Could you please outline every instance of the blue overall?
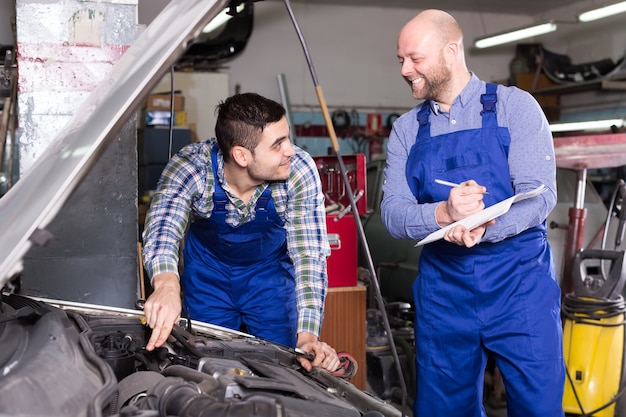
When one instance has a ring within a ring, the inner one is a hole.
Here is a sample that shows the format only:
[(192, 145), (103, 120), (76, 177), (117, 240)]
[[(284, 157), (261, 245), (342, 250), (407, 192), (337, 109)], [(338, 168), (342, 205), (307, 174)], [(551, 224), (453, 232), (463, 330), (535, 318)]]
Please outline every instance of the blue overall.
[[(488, 355), (491, 351), (503, 377), (507, 394), (508, 417), (558, 417), (563, 415), (561, 402), (564, 385), (560, 312), (560, 289), (557, 283), (544, 223), (498, 243), (484, 242), (470, 249), (442, 240), (425, 245), (420, 256), (418, 277), (413, 285), (416, 314), (415, 329), (416, 353), (416, 393), (413, 412), (416, 417), (449, 416), (486, 416), (482, 404), (484, 371)], [(513, 195), (507, 157), (511, 139), (507, 127), (498, 127), (496, 112), (496, 85), (487, 84), (487, 93), (482, 95), (482, 127), (430, 137), (430, 105), (426, 101), (418, 112), (419, 130), (407, 162), (407, 177), (411, 190), (421, 204), (447, 200), (450, 188), (433, 183), (438, 178), (459, 183), (471, 179), (486, 187), (489, 193), (484, 196), (485, 205), (490, 206)]]
[(228, 199), (217, 178), (217, 145), (211, 153), (214, 180), (213, 211), (209, 219), (197, 219), (190, 225), (184, 249), (184, 269), (182, 280), (184, 313), (195, 319), (237, 330), (244, 324), (247, 333), (295, 348), (297, 319), (294, 271), (293, 265), (287, 251), (285, 228), (276, 211), (269, 185), (257, 201), (254, 220), (235, 227), (226, 223), (226, 208)]

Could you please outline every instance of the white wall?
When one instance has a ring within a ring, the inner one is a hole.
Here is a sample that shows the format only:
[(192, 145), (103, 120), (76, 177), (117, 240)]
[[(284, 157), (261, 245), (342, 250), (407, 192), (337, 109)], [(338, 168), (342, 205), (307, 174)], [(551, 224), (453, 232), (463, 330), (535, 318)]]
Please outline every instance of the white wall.
[[(396, 38), (401, 27), (420, 10), (367, 7), (354, 7), (292, 3), (292, 8), (308, 46), (318, 79), (330, 108), (353, 108), (378, 111), (401, 111), (415, 104), (406, 85), (400, 76), (396, 55)], [(575, 64), (609, 57), (615, 60), (623, 58), (626, 48), (626, 15), (586, 24), (562, 23), (575, 21), (576, 12), (589, 7), (589, 1), (575, 3), (567, 9), (558, 9), (549, 15), (536, 17), (482, 13), (452, 12), (463, 28), (465, 35), (468, 67), (480, 77), (489, 81), (505, 81), (509, 76), (509, 65), (515, 54), (515, 44), (479, 51), (472, 48), (474, 38), (531, 23), (536, 20), (558, 17), (559, 30), (553, 34), (524, 42), (539, 42), (552, 51), (570, 55)], [(234, 93), (237, 85), (244, 91), (254, 91), (279, 100), (276, 76), (284, 72), (287, 82), (292, 106), (296, 111), (316, 106), (318, 102), (313, 83), (303, 51), (286, 9), (282, 1), (255, 2), (255, 24), (253, 34), (245, 51), (227, 64), (230, 77), (230, 94)], [(619, 95), (617, 102), (623, 102)]]
[[(419, 9), (395, 9), (380, 7), (352, 7), (290, 3), (308, 45), (318, 78), (330, 109), (358, 107), (365, 110), (400, 111), (414, 104), (407, 87), (400, 77), (395, 52), (396, 37), (399, 30)], [(465, 31), (468, 66), (482, 78), (493, 82), (508, 79), (509, 64), (515, 54), (515, 45), (474, 52), (470, 47), (474, 38), (543, 19), (556, 19), (560, 27), (556, 33), (527, 41), (541, 42), (552, 51), (570, 55), (576, 64), (609, 57), (616, 60), (624, 56), (626, 49), (626, 15), (621, 15), (594, 23), (578, 24), (562, 22), (574, 22), (576, 13), (594, 4), (592, 0), (572, 2), (570, 7), (554, 10), (542, 16), (495, 15), (487, 13), (453, 12)], [(234, 94), (236, 84), (244, 91), (255, 91), (278, 100), (277, 75), (285, 73), (292, 106), (295, 110), (318, 106), (316, 94), (301, 46), (283, 2), (266, 0), (255, 3), (255, 25), (252, 37), (245, 51), (226, 65), (230, 80), (229, 94)], [(138, 23), (148, 24), (170, 0), (138, 0)], [(596, 95), (564, 97), (563, 102), (575, 111), (580, 102), (587, 103), (596, 100)], [(7, 25), (0, 21), (0, 43), (13, 43), (12, 35)], [(14, 14), (12, 0), (0, 0), (0, 17)], [(614, 106), (624, 106), (624, 95), (612, 94), (610, 99)], [(597, 101), (609, 100), (602, 95)]]
[[(400, 76), (396, 52), (396, 39), (399, 30), (418, 10), (363, 7), (327, 6), (293, 3), (292, 8), (308, 46), (318, 79), (330, 107), (353, 108), (400, 111), (414, 105), (410, 90)], [(279, 99), (276, 78), (277, 74), (284, 73), (287, 81), (292, 106), (296, 108), (317, 105), (317, 99), (311, 75), (301, 46), (286, 9), (282, 2), (259, 2), (255, 5), (255, 25), (252, 37), (243, 53), (228, 64), (230, 76), (231, 94), (238, 83), (244, 91), (254, 91), (273, 98)], [(468, 64), (482, 77), (488, 80), (500, 80), (508, 78), (508, 63), (512, 58), (511, 51), (494, 51), (482, 57), (468, 56)], [(454, 14), (466, 29), (466, 38), (472, 40), (478, 33), (480, 15), (467, 12)], [(530, 22), (530, 17), (500, 15), (497, 19), (515, 26)]]

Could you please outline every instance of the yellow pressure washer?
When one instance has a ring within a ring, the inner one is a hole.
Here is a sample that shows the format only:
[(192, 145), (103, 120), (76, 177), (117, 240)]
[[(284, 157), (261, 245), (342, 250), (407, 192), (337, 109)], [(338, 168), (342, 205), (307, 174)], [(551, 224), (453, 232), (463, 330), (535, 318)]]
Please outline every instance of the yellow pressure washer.
[[(626, 364), (624, 359), (625, 335), (624, 327), (625, 323), (626, 305), (622, 293), (626, 279), (626, 258), (624, 250), (619, 250), (623, 238), (626, 221), (626, 186), (621, 179), (612, 198), (600, 249), (581, 250), (576, 254), (572, 271), (573, 287), (574, 292), (565, 296), (563, 301), (562, 310), (564, 325), (563, 335), (566, 370), (566, 379), (563, 400), (563, 408), (567, 416), (626, 417)], [(613, 217), (618, 219), (614, 249), (606, 249), (606, 243), (610, 222)]]

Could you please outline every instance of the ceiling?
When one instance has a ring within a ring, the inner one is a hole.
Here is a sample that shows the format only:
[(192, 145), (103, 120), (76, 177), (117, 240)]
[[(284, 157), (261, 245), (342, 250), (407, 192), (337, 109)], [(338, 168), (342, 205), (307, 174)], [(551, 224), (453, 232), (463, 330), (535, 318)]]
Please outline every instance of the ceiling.
[(295, 3), (322, 4), (327, 4), (351, 6), (361, 6), (384, 7), (415, 9), (423, 9), (434, 8), (452, 11), (475, 11), (497, 13), (532, 15), (538, 15), (546, 11), (561, 7), (567, 6), (572, 4), (572, 0), (457, 0), (291, 0)]

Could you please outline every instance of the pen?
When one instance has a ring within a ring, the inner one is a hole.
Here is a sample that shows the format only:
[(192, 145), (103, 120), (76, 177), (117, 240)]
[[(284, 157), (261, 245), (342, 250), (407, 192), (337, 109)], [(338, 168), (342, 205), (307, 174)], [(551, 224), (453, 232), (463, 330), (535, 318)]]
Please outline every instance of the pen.
[[(439, 184), (444, 185), (451, 187), (459, 187), (462, 185), (455, 183), (439, 179), (435, 179), (434, 182)], [(485, 194), (488, 194), (488, 192), (485, 192)]]
[(435, 179), (434, 182), (439, 184), (448, 186), (453, 187), (459, 187), (462, 185), (455, 183), (439, 179)]

